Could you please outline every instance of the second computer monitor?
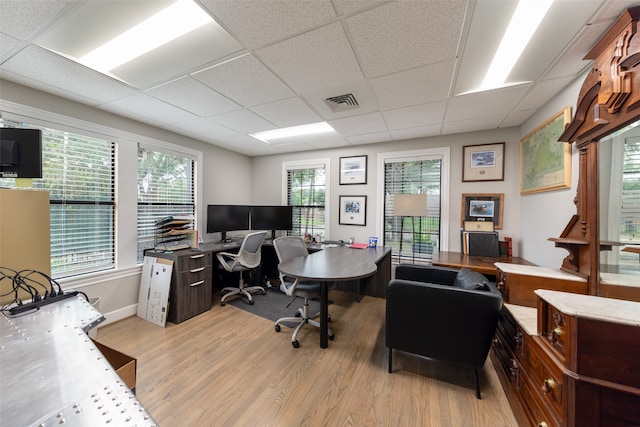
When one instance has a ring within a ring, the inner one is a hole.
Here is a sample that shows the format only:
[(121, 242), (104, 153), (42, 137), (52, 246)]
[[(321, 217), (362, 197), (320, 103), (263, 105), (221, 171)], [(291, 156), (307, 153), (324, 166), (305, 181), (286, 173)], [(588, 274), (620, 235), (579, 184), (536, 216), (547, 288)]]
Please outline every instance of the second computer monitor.
[(291, 206), (271, 205), (273, 206), (251, 206), (251, 228), (254, 230), (272, 230), (272, 237), (275, 237), (275, 230), (291, 230), (293, 227), (293, 207)]

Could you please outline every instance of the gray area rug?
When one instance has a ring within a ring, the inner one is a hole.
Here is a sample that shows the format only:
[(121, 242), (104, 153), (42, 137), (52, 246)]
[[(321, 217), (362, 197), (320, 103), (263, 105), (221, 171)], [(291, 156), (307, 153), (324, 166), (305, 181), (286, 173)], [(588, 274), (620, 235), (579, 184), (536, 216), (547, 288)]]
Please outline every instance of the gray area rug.
[[(233, 297), (225, 303), (268, 319), (274, 322), (280, 318), (290, 316), (294, 316), (298, 308), (302, 307), (304, 303), (304, 299), (299, 297), (291, 297), (281, 292), (279, 288), (274, 286), (266, 289), (266, 295), (262, 295), (260, 292), (252, 293), (254, 304), (250, 305), (245, 297)], [(311, 300), (309, 303), (311, 314), (319, 312), (320, 305), (318, 300)], [(224, 309), (224, 307), (219, 308)]]

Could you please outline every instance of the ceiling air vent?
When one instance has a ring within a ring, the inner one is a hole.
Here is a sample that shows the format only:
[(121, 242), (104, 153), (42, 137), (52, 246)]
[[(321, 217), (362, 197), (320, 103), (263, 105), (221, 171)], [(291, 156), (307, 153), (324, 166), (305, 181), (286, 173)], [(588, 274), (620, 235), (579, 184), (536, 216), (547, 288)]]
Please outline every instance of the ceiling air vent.
[(324, 101), (327, 106), (334, 112), (339, 112), (351, 110), (359, 108), (358, 102), (353, 94), (349, 93), (350, 94), (346, 94), (330, 97), (325, 99)]

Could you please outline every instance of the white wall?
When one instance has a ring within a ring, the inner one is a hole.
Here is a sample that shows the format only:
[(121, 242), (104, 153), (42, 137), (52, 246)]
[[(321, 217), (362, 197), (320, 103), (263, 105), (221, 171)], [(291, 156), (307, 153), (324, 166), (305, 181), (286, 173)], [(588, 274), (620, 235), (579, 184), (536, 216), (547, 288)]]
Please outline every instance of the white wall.
[[(520, 196), (519, 204), (520, 212), (520, 227), (517, 233), (520, 237), (519, 252), (522, 257), (538, 265), (554, 268), (559, 268), (562, 264), (562, 260), (569, 254), (566, 250), (556, 247), (548, 238), (559, 237), (571, 218), (577, 212), (573, 200), (575, 196), (578, 182), (578, 155), (574, 145), (572, 145), (572, 167), (571, 188)], [(538, 111), (520, 127), (520, 138), (524, 136), (569, 105), (574, 115), (579, 91), (587, 73), (581, 76)]]
[[(376, 208), (378, 204), (378, 182), (377, 157), (379, 153), (416, 150), (429, 148), (450, 147), (450, 176), (445, 178), (451, 182), (449, 200), (442, 203), (449, 203), (450, 223), (448, 239), (449, 251), (460, 251), (461, 197), (463, 193), (504, 193), (504, 210), (503, 229), (499, 230), (501, 238), (505, 236), (512, 236), (517, 242), (519, 225), (518, 209), (519, 191), (519, 128), (509, 128), (486, 131), (383, 143), (317, 151), (258, 157), (252, 159), (252, 204), (281, 204), (283, 184), (282, 163), (286, 161), (326, 158), (330, 158), (331, 211), (327, 239), (336, 240), (347, 240), (354, 236), (358, 242), (367, 242), (369, 236), (378, 235), (376, 224)], [(463, 146), (490, 143), (505, 142), (505, 181), (485, 182), (462, 182)], [(338, 219), (338, 203), (340, 195), (367, 195), (367, 219), (365, 227), (340, 225)], [(339, 185), (339, 157), (368, 155), (368, 176), (366, 185)]]

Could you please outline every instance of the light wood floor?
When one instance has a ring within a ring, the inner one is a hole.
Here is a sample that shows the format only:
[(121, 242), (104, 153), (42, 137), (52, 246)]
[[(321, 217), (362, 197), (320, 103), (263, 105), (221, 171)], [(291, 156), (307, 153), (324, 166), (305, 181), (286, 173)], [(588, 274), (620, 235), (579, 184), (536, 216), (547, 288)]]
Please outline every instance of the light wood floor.
[[(384, 345), (384, 299), (366, 297), (358, 304), (352, 294), (332, 291), (331, 326), (336, 336), (327, 349), (320, 349), (318, 330), (307, 326), (299, 337), (301, 345), (298, 349), (291, 348), (289, 327), (276, 334), (272, 322), (230, 305), (220, 306), (217, 298), (211, 310), (178, 325), (170, 323), (162, 328), (134, 316), (99, 329), (97, 340), (138, 359), (136, 395), (160, 426), (321, 426), (518, 426), (489, 359), (480, 373), (482, 400), (476, 400), (471, 370), (394, 351), (394, 373), (387, 373), (387, 350)], [(292, 306), (292, 313), (302, 301), (297, 299)]]

